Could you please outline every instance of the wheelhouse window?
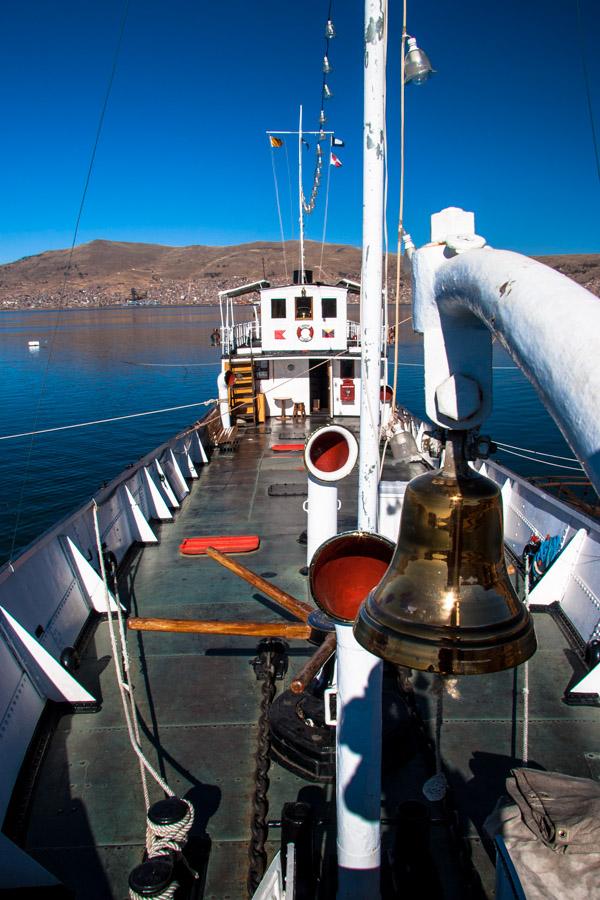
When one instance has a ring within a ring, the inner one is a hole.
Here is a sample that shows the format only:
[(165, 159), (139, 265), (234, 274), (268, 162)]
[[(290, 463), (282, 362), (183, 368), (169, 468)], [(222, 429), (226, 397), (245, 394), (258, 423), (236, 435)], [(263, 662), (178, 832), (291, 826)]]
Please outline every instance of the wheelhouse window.
[(271, 298), (271, 319), (286, 319), (286, 302), (285, 298)]
[(295, 318), (298, 320), (305, 320), (309, 319), (312, 320), (313, 316), (313, 298), (306, 296), (295, 297)]
[(259, 360), (255, 362), (255, 376), (257, 380), (264, 380), (269, 378), (269, 360)]
[(354, 378), (355, 368), (355, 361), (351, 360), (341, 359), (340, 362), (340, 377), (343, 379)]
[(322, 318), (324, 319), (337, 317), (337, 298), (322, 298)]

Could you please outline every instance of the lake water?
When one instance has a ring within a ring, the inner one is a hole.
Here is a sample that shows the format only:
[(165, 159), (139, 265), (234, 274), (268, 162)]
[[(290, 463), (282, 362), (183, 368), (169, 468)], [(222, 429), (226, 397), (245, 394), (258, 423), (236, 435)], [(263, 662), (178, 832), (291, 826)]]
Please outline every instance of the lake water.
[[(218, 351), (210, 346), (210, 333), (218, 322), (218, 307), (141, 307), (80, 310), (0, 312), (0, 436), (198, 402), (216, 396), (215, 380), (219, 369)], [(57, 433), (0, 441), (0, 563), (6, 560), (65, 514), (81, 505), (106, 481), (204, 413), (203, 407)], [(571, 457), (569, 449), (532, 389), (501, 348), (494, 348), (494, 413), (483, 428), (497, 441)], [(400, 333), (399, 401), (418, 415), (424, 416), (422, 342), (406, 324)], [(557, 470), (498, 452), (496, 460), (523, 474), (549, 474)], [(40, 340), (40, 350), (32, 353), (28, 348), (28, 340)]]

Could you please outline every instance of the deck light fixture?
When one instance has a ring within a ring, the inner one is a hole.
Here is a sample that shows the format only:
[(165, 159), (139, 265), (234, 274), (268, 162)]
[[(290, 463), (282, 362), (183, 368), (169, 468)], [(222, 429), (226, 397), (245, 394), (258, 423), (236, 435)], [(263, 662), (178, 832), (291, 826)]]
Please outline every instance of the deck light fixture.
[(416, 85), (420, 85), (426, 81), (434, 71), (426, 53), (417, 46), (416, 38), (412, 37), (408, 37), (408, 46), (405, 58), (405, 73), (404, 78), (405, 84), (412, 83)]

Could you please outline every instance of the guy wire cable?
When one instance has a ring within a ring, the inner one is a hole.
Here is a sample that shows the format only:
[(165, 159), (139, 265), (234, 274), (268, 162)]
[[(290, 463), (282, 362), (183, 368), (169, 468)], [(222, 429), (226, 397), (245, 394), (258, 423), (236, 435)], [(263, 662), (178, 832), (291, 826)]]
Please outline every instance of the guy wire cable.
[(53, 355), (55, 341), (64, 306), (65, 291), (72, 264), (72, 259), (99, 143), (117, 69), (130, 4), (130, 0), (124, 0), (116, 43), (110, 72), (97, 126), (95, 137), (76, 219), (60, 294), (60, 302), (49, 345), (49, 350), (33, 422), (34, 426), (31, 435), (26, 460), (25, 471), (20, 488), (8, 562), (12, 562), (21, 519), (24, 495), (29, 478), (35, 435), (46, 387), (49, 370)]

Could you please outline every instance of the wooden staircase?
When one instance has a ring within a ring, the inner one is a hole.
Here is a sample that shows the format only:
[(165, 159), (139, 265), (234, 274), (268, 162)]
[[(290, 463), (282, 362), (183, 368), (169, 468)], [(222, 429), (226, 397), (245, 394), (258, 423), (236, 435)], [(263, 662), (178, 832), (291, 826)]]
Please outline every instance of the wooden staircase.
[(256, 415), (255, 386), (253, 359), (231, 359), (229, 365), (230, 370), (235, 374), (235, 379), (230, 388), (229, 399), (229, 404), (232, 420), (241, 419), (251, 422), (256, 423), (257, 419)]

